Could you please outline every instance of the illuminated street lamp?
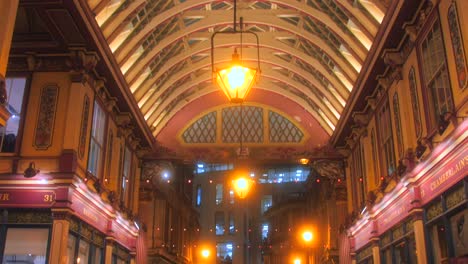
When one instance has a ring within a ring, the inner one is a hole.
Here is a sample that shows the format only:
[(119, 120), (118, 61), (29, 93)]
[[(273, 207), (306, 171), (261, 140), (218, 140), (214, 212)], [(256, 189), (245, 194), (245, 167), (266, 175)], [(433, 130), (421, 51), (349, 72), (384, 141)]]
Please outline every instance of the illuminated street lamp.
[(312, 241), (313, 237), (313, 235), (311, 231), (306, 230), (306, 232), (305, 230), (302, 234), (302, 237), (304, 241), (304, 242), (309, 243)]
[(235, 103), (242, 103), (245, 99), (250, 90), (255, 82), (257, 75), (258, 70), (251, 68), (243, 66), (236, 49), (235, 48), (232, 57), (232, 61), (230, 67), (227, 68), (214, 70), (215, 80), (216, 84), (220, 87), (228, 98), (230, 102)]
[(313, 240), (314, 240), (314, 235), (311, 229), (307, 228), (304, 228), (300, 233), (301, 239), (304, 244), (305, 244), (306, 258), (306, 262), (304, 263), (308, 264), (310, 263), (310, 259), (309, 250), (311, 249)]
[(205, 259), (209, 258), (210, 254), (210, 250), (208, 249), (203, 249), (201, 252), (202, 257)]
[[(259, 40), (258, 36), (255, 32), (243, 30), (243, 20), (240, 16), (240, 30), (237, 30), (237, 14), (236, 16), (237, 7), (236, 0), (234, 0), (234, 6), (233, 29), (232, 31), (219, 31), (212, 34), (211, 39), (211, 63), (213, 76), (213, 80), (223, 91), (231, 103), (243, 103), (247, 95), (256, 81), (260, 73)], [(233, 52), (232, 59), (230, 66), (223, 68), (215, 68), (214, 52), (215, 46), (214, 40), (217, 34), (228, 34), (232, 36), (239, 35), (240, 44), (236, 45), (240, 48), (240, 55), (237, 51), (236, 47)], [(243, 34), (251, 35), (256, 38), (257, 59), (257, 68), (246, 67), (242, 57), (243, 41)]]
[(248, 210), (248, 206), (246, 197), (249, 193), (253, 186), (254, 183), (255, 182), (248, 177), (242, 172), (242, 176), (239, 176), (232, 181), (234, 191), (240, 199), (244, 200), (245, 204), (243, 207), (245, 211), (244, 212), (244, 247), (243, 245), (244, 253), (244, 264), (248, 264), (250, 263), (248, 247), (247, 246), (249, 243), (249, 236), (248, 229), (249, 231)]
[(246, 177), (240, 177), (234, 180), (233, 181), (234, 189), (239, 198), (244, 199), (248, 194), (254, 182), (250, 179)]
[(212, 256), (211, 258), (212, 252), (211, 247), (207, 246), (202, 246), (199, 252), (200, 260), (200, 261), (196, 263), (198, 263), (202, 264), (211, 263), (212, 261)]

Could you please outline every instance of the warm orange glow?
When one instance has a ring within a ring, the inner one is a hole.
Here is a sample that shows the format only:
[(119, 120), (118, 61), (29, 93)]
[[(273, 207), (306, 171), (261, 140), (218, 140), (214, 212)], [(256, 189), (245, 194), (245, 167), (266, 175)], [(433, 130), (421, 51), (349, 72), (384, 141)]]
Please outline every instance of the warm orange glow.
[(305, 158), (301, 158), (299, 161), (301, 164), (306, 165), (309, 163), (309, 159)]
[(305, 231), (302, 233), (302, 237), (304, 241), (308, 243), (308, 242), (312, 241), (313, 237), (313, 235), (311, 231)]
[(250, 179), (246, 177), (239, 177), (233, 181), (233, 187), (238, 196), (242, 199), (246, 197), (250, 190), (253, 185), (253, 181)]
[(201, 252), (202, 257), (205, 258), (209, 258), (210, 254), (210, 250), (208, 249), (203, 249)]
[(301, 264), (301, 259), (297, 258), (295, 259), (294, 260), (294, 264)]
[(236, 103), (242, 103), (246, 97), (256, 80), (258, 70), (250, 68), (243, 66), (240, 60), (236, 50), (235, 50), (232, 58), (232, 62), (230, 67), (223, 69), (217, 70), (215, 73), (215, 79), (216, 83), (223, 91), (231, 102)]

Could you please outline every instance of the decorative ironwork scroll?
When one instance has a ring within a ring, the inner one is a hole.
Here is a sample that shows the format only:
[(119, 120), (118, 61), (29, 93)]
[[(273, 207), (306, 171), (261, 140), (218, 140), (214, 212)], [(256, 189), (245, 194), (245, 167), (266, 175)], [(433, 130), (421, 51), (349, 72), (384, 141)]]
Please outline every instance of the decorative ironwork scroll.
[(58, 88), (55, 84), (46, 86), (42, 89), (39, 107), (38, 116), (33, 144), (37, 150), (47, 150), (52, 144), (52, 138), (54, 129), (55, 117), (56, 110), (58, 97)]

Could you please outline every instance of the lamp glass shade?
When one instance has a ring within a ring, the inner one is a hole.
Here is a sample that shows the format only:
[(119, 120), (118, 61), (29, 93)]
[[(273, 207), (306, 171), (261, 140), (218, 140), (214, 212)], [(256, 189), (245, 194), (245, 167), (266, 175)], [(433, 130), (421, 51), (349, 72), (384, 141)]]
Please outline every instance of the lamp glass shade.
[(230, 102), (235, 103), (242, 103), (245, 99), (250, 90), (255, 82), (258, 70), (246, 67), (239, 64), (235, 64), (228, 68), (215, 71), (215, 79), (216, 83), (223, 91), (228, 98)]

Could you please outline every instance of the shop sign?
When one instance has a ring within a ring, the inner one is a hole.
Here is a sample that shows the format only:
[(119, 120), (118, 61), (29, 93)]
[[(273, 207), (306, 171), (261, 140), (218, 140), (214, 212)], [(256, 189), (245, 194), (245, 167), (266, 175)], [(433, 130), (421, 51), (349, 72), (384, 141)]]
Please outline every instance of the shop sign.
[(468, 148), (464, 148), (461, 154), (452, 159), (452, 161), (446, 165), (440, 168), (434, 174), (430, 174), (425, 176), (428, 180), (424, 181), (420, 186), (422, 204), (425, 204), (432, 200), (434, 197), (440, 194), (451, 186), (452, 186), (468, 174)]
[(362, 229), (358, 230), (356, 234), (354, 234), (355, 250), (359, 250), (362, 247), (368, 243), (369, 243), (374, 231), (374, 223), (373, 221), (369, 221)]
[(396, 224), (403, 219), (406, 218), (410, 209), (410, 203), (411, 199), (409, 196), (409, 192), (407, 192), (397, 199), (394, 199), (394, 202), (389, 205), (377, 218), (377, 222), (379, 233), (382, 233)]
[(76, 215), (89, 224), (97, 228), (100, 232), (107, 233), (107, 222), (108, 224), (107, 218), (102, 215), (97, 209), (95, 209), (93, 205), (88, 203), (83, 200), (80, 196), (74, 195), (72, 202), (71, 208), (75, 211)]
[(131, 248), (135, 246), (136, 242), (136, 238), (133, 236), (132, 236), (131, 232), (124, 228), (122, 227), (121, 229), (120, 226), (116, 223), (114, 223), (113, 226), (114, 226), (113, 231), (114, 231), (114, 235), (117, 241), (128, 248)]
[(0, 206), (11, 207), (22, 207), (26, 206), (31, 207), (49, 207), (56, 203), (56, 195), (55, 191), (47, 190), (5, 190), (0, 189)]

